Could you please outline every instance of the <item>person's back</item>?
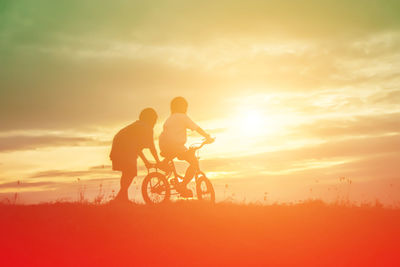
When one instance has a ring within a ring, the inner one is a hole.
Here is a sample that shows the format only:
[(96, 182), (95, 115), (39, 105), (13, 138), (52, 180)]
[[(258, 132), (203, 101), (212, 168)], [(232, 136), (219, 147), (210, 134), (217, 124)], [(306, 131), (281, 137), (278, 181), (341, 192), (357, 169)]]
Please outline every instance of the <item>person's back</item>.
[(186, 114), (182, 113), (173, 113), (168, 117), (163, 126), (163, 131), (160, 136), (159, 139), (160, 148), (163, 154), (169, 154), (174, 156), (178, 155), (186, 150), (184, 146), (187, 140), (187, 129), (194, 130), (200, 127), (190, 119)]
[(123, 161), (136, 159), (138, 155), (138, 151), (146, 147), (150, 147), (153, 142), (153, 130), (150, 125), (139, 120), (138, 120), (133, 123), (125, 127), (118, 132), (115, 136), (113, 140), (112, 149), (110, 155), (110, 160), (123, 160)]

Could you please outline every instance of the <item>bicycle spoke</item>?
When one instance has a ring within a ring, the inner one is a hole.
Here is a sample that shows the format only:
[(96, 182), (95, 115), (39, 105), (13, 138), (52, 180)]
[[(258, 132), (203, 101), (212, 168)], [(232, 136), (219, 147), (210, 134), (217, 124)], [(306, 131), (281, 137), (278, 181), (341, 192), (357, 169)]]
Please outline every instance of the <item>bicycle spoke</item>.
[(165, 198), (166, 194), (166, 187), (164, 183), (156, 177), (153, 178), (149, 180), (148, 193), (149, 198), (155, 203), (159, 203), (160, 202)]

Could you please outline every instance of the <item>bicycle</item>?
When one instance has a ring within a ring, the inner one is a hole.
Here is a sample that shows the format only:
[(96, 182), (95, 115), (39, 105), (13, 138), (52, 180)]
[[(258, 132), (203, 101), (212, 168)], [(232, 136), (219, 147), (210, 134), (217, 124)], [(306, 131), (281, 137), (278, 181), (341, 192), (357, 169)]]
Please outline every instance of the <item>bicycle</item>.
[[(148, 174), (144, 179), (142, 185), (142, 193), (144, 201), (148, 204), (159, 204), (167, 202), (170, 200), (171, 195), (180, 195), (176, 188), (179, 187), (180, 183), (179, 179), (183, 180), (183, 176), (179, 175), (176, 170), (173, 158), (168, 160), (167, 161), (167, 169), (162, 170), (165, 174), (161, 173), (159, 168), (155, 165), (151, 168), (148, 169)], [(215, 203), (215, 192), (211, 182), (200, 169), (197, 169), (195, 174), (196, 194), (198, 200), (207, 201), (211, 203)], [(195, 155), (199, 160), (198, 150), (202, 148), (204, 145), (212, 143), (214, 139), (210, 140), (205, 140), (199, 145), (194, 144), (188, 149), (197, 154)], [(155, 169), (155, 172), (150, 172), (150, 169)]]

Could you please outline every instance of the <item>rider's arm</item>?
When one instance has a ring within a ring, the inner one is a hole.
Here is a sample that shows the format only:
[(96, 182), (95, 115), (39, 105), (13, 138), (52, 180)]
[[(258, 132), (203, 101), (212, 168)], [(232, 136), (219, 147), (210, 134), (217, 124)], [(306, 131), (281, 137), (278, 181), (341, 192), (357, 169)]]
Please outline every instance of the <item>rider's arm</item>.
[(151, 164), (150, 163), (146, 158), (141, 150), (138, 152), (139, 157), (141, 158), (144, 163), (146, 167), (146, 168), (150, 168)]
[(211, 136), (204, 131), (201, 127), (198, 127), (194, 130), (197, 132), (201, 135), (207, 139), (211, 139)]
[(208, 134), (200, 127), (194, 122), (186, 115), (187, 116), (183, 117), (184, 119), (184, 121), (186, 128), (193, 130), (197, 132), (201, 135), (207, 139), (211, 139), (211, 136)]

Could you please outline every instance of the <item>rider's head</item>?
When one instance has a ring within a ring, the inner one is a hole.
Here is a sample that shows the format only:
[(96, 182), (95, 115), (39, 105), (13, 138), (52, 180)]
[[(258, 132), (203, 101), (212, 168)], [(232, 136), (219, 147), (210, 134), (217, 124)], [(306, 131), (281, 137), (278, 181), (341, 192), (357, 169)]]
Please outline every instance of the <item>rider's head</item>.
[(139, 116), (139, 120), (145, 122), (149, 124), (150, 124), (153, 128), (156, 122), (158, 117), (156, 111), (152, 108), (146, 108), (142, 110)]
[(174, 113), (187, 113), (188, 103), (185, 98), (181, 97), (175, 97), (171, 102), (170, 106), (172, 115)]

